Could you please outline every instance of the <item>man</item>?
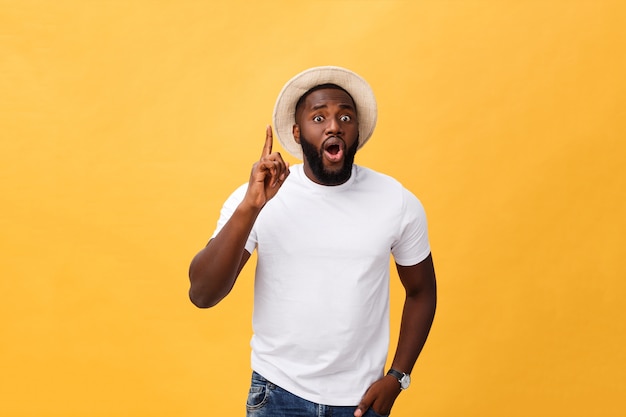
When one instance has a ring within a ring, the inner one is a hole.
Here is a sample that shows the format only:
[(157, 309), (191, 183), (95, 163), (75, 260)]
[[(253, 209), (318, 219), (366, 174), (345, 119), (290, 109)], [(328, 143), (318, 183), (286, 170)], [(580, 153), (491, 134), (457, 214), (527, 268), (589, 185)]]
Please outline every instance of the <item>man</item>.
[[(287, 83), (279, 95), (274, 111), (274, 125), (283, 148), (304, 162), (290, 168), (278, 152), (272, 152), (273, 136), (269, 126), (260, 160), (253, 165), (249, 181), (234, 192), (224, 205), (216, 230), (207, 246), (196, 255), (190, 266), (190, 299), (200, 308), (212, 307), (229, 293), (252, 252), (257, 249), (252, 348), (252, 382), (247, 404), (248, 416), (288, 417), (323, 416), (367, 416), (388, 415), (396, 398), (409, 384), (411, 371), (428, 335), (436, 306), (436, 285), (424, 211), (418, 199), (392, 178), (353, 164), (355, 153), (370, 139), (376, 123), (377, 105), (370, 87), (361, 77), (340, 67), (316, 67), (300, 73)], [(400, 334), (391, 369), (384, 373), (389, 341), (389, 254), (394, 257), (400, 279), (406, 291)]]

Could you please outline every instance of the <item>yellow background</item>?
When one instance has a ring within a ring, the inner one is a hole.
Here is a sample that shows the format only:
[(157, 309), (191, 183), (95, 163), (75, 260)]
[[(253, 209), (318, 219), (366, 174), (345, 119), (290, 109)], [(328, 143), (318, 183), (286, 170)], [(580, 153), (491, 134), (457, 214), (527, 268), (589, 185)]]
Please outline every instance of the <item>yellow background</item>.
[[(249, 342), (253, 267), (246, 268), (232, 294), (213, 310), (196, 310), (187, 299), (187, 265), (212, 232), (221, 204), (234, 187), (246, 181), (252, 162), (259, 156), (276, 95), (286, 80), (311, 65), (341, 65), (357, 71), (371, 83), (379, 102), (379, 124), (372, 140), (357, 156), (357, 162), (395, 176), (420, 197), (427, 209), (441, 302), (431, 336), (413, 374), (414, 383), (397, 401), (393, 416), (626, 416), (625, 304), (626, 206), (626, 3), (621, 1), (341, 0), (306, 2), (96, 0), (0, 1), (0, 277), (0, 416), (242, 416), (249, 379)], [(394, 279), (393, 328), (396, 332), (402, 293)]]

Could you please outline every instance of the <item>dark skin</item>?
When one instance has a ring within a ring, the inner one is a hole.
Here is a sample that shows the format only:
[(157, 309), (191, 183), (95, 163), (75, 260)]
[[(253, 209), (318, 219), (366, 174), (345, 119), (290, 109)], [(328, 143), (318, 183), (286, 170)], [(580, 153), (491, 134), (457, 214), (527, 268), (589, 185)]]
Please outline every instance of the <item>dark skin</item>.
[[(320, 89), (309, 94), (301, 107), (296, 110), (296, 123), (293, 127), (293, 135), (296, 142), (300, 144), (305, 141), (317, 152), (321, 151), (321, 158), (324, 171), (331, 174), (341, 171), (346, 161), (346, 151), (358, 141), (358, 121), (355, 106), (352, 99), (345, 91), (338, 89)], [(337, 183), (330, 184), (317, 177), (305, 154), (304, 163), (304, 171), (308, 178), (315, 182), (325, 185), (337, 185)], [(341, 181), (346, 182), (349, 177)]]
[[(273, 137), (271, 128), (267, 126), (264, 146), (260, 160), (253, 165), (246, 195), (222, 230), (192, 260), (189, 273), (191, 285), (189, 293), (191, 301), (200, 308), (213, 307), (231, 291), (240, 272), (250, 257), (244, 245), (258, 215), (268, 201), (276, 195), (289, 173), (289, 166), (277, 152), (272, 152)], [(345, 159), (345, 150), (358, 140), (358, 121), (354, 104), (350, 96), (340, 89), (324, 88), (310, 93), (296, 113), (296, 123), (293, 128), (294, 137), (298, 143), (305, 138), (321, 155), (324, 170), (332, 173), (341, 170)], [(427, 338), (434, 316), (436, 304), (436, 280), (431, 254), (424, 261), (412, 266), (396, 266), (400, 280), (405, 290), (405, 299), (398, 342), (391, 368), (410, 374)], [(399, 381), (394, 376), (384, 376), (372, 384), (364, 394), (354, 413), (354, 417), (361, 417), (370, 407), (379, 414), (389, 414), (394, 403), (401, 391)], [(312, 181), (331, 186), (318, 179), (304, 158), (304, 172)]]

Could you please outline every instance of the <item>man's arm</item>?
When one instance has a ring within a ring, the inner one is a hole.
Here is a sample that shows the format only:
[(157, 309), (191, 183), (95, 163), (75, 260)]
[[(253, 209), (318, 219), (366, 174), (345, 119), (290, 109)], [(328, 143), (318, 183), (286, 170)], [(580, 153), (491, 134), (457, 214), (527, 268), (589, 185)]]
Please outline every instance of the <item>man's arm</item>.
[(215, 238), (210, 240), (206, 247), (201, 250), (192, 260), (189, 271), (190, 284), (189, 297), (193, 304), (200, 308), (213, 307), (230, 292), (241, 270), (251, 255), (244, 248), (248, 236), (255, 218), (255, 210), (245, 208), (240, 205), (235, 211), (232, 216)]
[[(397, 266), (400, 279), (405, 289), (406, 294), (400, 329), (398, 344), (392, 364), (392, 368), (407, 374), (410, 374), (428, 336), (434, 317), (437, 299), (436, 282), (432, 256), (428, 255), (426, 259), (414, 266)], [(395, 377), (386, 375), (371, 386), (366, 393), (354, 414), (357, 417), (364, 415), (367, 409), (371, 407), (379, 414), (389, 414), (394, 402), (401, 391), (399, 383)]]
[(289, 174), (289, 167), (278, 152), (272, 153), (273, 136), (270, 125), (266, 130), (266, 138), (261, 157), (253, 166), (247, 191), (242, 201), (236, 209), (231, 217), (217, 235), (192, 260), (189, 271), (190, 285), (189, 296), (194, 305), (201, 308), (206, 308), (214, 306), (230, 292), (241, 270), (251, 255), (245, 249), (245, 244), (256, 219), (261, 210), (270, 199), (274, 197)]

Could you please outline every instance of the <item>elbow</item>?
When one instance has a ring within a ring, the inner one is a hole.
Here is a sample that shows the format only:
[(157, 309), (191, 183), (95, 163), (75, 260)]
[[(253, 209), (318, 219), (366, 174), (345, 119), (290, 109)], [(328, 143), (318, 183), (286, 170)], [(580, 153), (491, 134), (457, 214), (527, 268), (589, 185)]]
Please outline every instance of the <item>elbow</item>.
[(212, 297), (205, 292), (196, 290), (192, 285), (189, 291), (189, 298), (192, 304), (198, 308), (205, 309), (213, 307), (219, 303), (222, 298), (218, 298)]
[(211, 292), (203, 282), (197, 271), (194, 268), (194, 262), (192, 262), (189, 272), (190, 285), (188, 293), (189, 298), (192, 304), (198, 308), (205, 309), (214, 306), (221, 300), (211, 296)]
[(211, 306), (210, 304), (205, 301), (195, 297), (191, 295), (191, 291), (189, 296), (190, 300), (195, 307), (202, 309), (210, 308)]
[(215, 268), (201, 267), (196, 262), (195, 258), (190, 266), (189, 273), (190, 286), (189, 289), (189, 296), (190, 300), (196, 307), (204, 309), (214, 307), (225, 298), (232, 288), (236, 277), (229, 278), (229, 276), (219, 272), (219, 268), (215, 272)]

